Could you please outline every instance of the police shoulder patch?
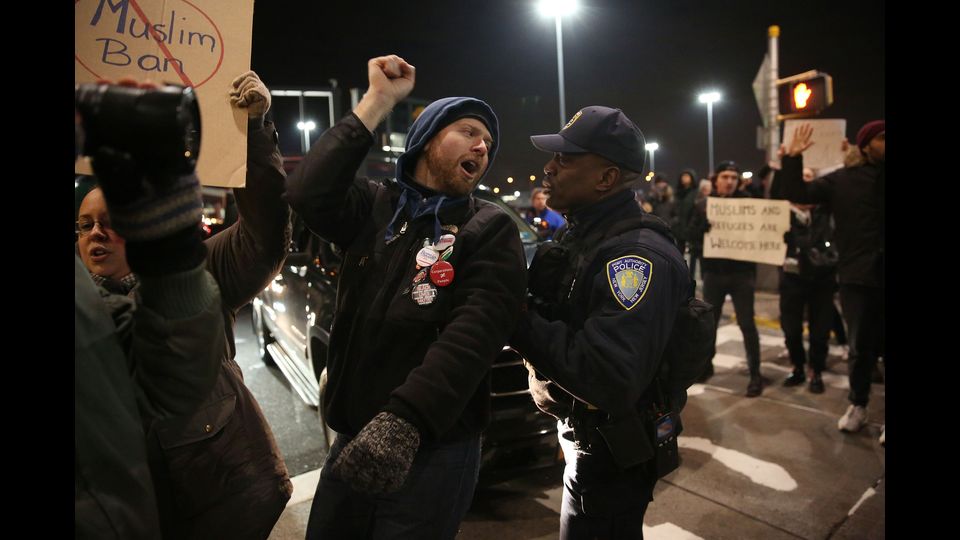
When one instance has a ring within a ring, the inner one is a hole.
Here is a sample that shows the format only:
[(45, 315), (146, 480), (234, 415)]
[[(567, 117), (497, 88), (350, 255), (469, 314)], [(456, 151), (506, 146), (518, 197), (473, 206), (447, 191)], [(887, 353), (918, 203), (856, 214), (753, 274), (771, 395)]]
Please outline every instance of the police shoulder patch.
[(635, 255), (630, 255), (610, 260), (606, 265), (606, 274), (613, 296), (624, 309), (629, 310), (636, 306), (642, 299), (648, 289), (652, 276), (652, 262), (646, 259)]

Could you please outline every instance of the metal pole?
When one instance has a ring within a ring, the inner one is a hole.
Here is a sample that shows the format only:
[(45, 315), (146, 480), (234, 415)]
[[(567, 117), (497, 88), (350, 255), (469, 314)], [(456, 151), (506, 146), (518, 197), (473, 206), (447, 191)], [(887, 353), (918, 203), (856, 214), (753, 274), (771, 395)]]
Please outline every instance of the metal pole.
[[(301, 123), (305, 123), (304, 114), (304, 98), (302, 92), (298, 97), (299, 110), (300, 120)], [(306, 155), (310, 147), (306, 143), (306, 129), (304, 129), (304, 146), (302, 150), (303, 155)]]
[(650, 170), (651, 172), (655, 172), (655, 150), (651, 150), (650, 153), (650, 159), (651, 157), (650, 166)]
[(709, 163), (708, 174), (713, 172), (714, 168), (714, 159), (713, 136), (712, 106), (712, 102), (707, 101), (708, 130)]
[(778, 72), (778, 39), (780, 31), (779, 26), (773, 25), (768, 28), (769, 43), (768, 44), (769, 64), (768, 87), (768, 111), (765, 119), (770, 123), (767, 127), (768, 132), (767, 161), (775, 161), (780, 144), (779, 124), (777, 120), (779, 108), (777, 88)]
[(565, 103), (564, 81), (563, 66), (562, 39), (561, 21), (561, 17), (558, 13), (555, 17), (556, 26), (557, 46), (558, 70), (559, 97), (560, 105), (560, 125), (562, 129), (566, 122)]

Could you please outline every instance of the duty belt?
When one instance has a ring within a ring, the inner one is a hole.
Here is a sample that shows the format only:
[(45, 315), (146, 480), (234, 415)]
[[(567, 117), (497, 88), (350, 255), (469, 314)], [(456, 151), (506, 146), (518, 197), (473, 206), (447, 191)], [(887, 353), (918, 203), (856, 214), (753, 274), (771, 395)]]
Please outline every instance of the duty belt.
[(571, 405), (571, 411), (568, 419), (575, 439), (580, 445), (589, 448), (593, 445), (598, 443), (603, 444), (602, 438), (596, 428), (603, 425), (609, 420), (609, 415), (605, 412), (589, 404), (574, 398), (573, 397)]

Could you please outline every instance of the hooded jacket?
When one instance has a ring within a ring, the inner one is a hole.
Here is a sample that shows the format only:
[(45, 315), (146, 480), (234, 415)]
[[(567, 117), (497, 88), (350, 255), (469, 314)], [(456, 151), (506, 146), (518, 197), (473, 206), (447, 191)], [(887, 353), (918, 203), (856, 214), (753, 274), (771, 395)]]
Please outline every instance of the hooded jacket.
[[(323, 403), (329, 425), (337, 432), (355, 436), (378, 412), (388, 411), (416, 425), (425, 441), (456, 441), (480, 432), (489, 422), (489, 368), (513, 329), (526, 284), (526, 268), (518, 231), (511, 219), (494, 205), (467, 196), (454, 199), (413, 185), (412, 172), (425, 144), (444, 127), (462, 116), (476, 116), (486, 123), (495, 141), (498, 134), (495, 115), (484, 102), (470, 98), (445, 98), (428, 106), (409, 130), (406, 152), (398, 159), (397, 180), (376, 181), (353, 177), (373, 142), (373, 136), (353, 113), (324, 133), (288, 180), (285, 198), (313, 232), (338, 245), (345, 253), (339, 279), (336, 312), (329, 345), (327, 364), (328, 381)], [(429, 267), (418, 268), (417, 255), (437, 239), (437, 229), (456, 237), (447, 260), (453, 267), (453, 281), (443, 286), (433, 285)]]

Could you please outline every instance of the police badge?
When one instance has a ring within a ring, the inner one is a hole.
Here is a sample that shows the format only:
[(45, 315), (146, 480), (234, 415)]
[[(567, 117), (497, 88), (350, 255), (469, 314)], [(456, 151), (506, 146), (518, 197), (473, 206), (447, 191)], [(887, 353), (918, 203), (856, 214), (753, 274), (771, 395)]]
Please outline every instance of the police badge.
[(606, 266), (608, 282), (615, 298), (622, 307), (629, 310), (636, 306), (646, 293), (652, 274), (652, 263), (648, 260), (638, 256), (630, 255), (609, 261)]

